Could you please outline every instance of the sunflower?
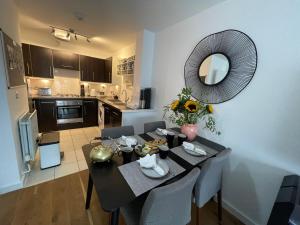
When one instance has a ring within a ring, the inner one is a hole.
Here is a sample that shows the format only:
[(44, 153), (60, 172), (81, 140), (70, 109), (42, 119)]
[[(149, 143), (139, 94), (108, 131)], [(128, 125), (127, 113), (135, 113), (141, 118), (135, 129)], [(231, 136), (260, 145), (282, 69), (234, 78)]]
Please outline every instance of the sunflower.
[(171, 108), (172, 110), (176, 110), (178, 108), (179, 104), (179, 100), (176, 100), (171, 103)]
[(185, 109), (190, 112), (193, 113), (197, 112), (199, 109), (199, 105), (196, 101), (190, 100), (188, 100), (184, 105)]
[(208, 112), (209, 113), (213, 113), (214, 110), (212, 105), (208, 105), (207, 104), (206, 109)]

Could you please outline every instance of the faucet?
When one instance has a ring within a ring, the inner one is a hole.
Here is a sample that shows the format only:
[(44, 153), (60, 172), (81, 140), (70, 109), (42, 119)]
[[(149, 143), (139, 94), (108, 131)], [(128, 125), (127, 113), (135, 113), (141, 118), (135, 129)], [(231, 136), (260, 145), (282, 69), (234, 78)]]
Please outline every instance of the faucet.
[(126, 104), (126, 107), (129, 100), (129, 96), (128, 98), (126, 89), (123, 89), (122, 91), (122, 95), (125, 91), (125, 106)]

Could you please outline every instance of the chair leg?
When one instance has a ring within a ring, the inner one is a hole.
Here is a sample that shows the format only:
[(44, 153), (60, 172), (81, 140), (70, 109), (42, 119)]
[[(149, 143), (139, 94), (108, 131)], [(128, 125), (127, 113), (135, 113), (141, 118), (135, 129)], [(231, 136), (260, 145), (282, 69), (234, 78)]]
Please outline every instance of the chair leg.
[(200, 225), (200, 207), (199, 209), (196, 205), (196, 225)]
[(220, 192), (219, 190), (217, 194), (218, 204), (218, 216), (219, 224), (223, 223), (222, 222), (222, 190), (220, 190)]

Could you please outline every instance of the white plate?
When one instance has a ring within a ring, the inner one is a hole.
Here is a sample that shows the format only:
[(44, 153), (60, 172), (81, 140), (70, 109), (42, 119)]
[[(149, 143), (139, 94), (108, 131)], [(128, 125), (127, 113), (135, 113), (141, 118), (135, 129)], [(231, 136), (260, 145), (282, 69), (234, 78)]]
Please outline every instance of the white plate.
[[(127, 146), (125, 139), (124, 141), (121, 137), (117, 139), (117, 143), (120, 145), (125, 146)], [(136, 140), (137, 143), (137, 139), (133, 136), (127, 136), (133, 138)]]
[(206, 156), (200, 153), (198, 153), (194, 151), (192, 151), (183, 147), (184, 150), (189, 154), (195, 156)]
[(142, 172), (147, 176), (151, 178), (161, 178), (165, 176), (169, 173), (169, 167), (167, 163), (163, 160), (161, 159), (157, 159), (157, 163), (164, 171), (164, 175), (162, 175), (158, 174), (155, 170), (146, 168), (140, 167)]

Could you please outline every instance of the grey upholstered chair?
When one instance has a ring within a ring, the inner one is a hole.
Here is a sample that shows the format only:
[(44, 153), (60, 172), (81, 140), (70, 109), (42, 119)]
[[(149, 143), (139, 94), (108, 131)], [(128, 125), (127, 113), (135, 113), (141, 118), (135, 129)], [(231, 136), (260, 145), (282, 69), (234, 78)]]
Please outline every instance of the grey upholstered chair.
[(222, 220), (222, 176), (223, 168), (230, 153), (231, 153), (231, 149), (227, 148), (221, 152), (215, 157), (211, 158), (206, 161), (201, 169), (201, 173), (196, 183), (194, 191), (195, 197), (195, 202), (198, 208), (197, 211), (197, 224), (199, 224), (199, 209), (205, 205), (209, 200), (217, 194), (218, 200), (218, 218), (220, 223)]
[(197, 167), (191, 171), (191, 172), (181, 179), (175, 182), (165, 186), (153, 189), (149, 194), (145, 201), (142, 199), (138, 199), (134, 201), (125, 207), (121, 208), (121, 211), (125, 219), (126, 225), (185, 225), (189, 223), (191, 218), (192, 191), (198, 176), (199, 178), (200, 171)]
[(132, 126), (120, 126), (122, 127), (118, 127), (106, 128), (102, 129), (101, 134), (101, 138), (106, 138), (110, 137), (111, 138), (118, 138), (122, 136), (122, 135), (126, 136), (130, 136), (134, 135), (134, 127)]
[(155, 121), (157, 122), (153, 122), (145, 123), (144, 126), (144, 133), (155, 131), (157, 128), (166, 129), (166, 125), (165, 121)]

